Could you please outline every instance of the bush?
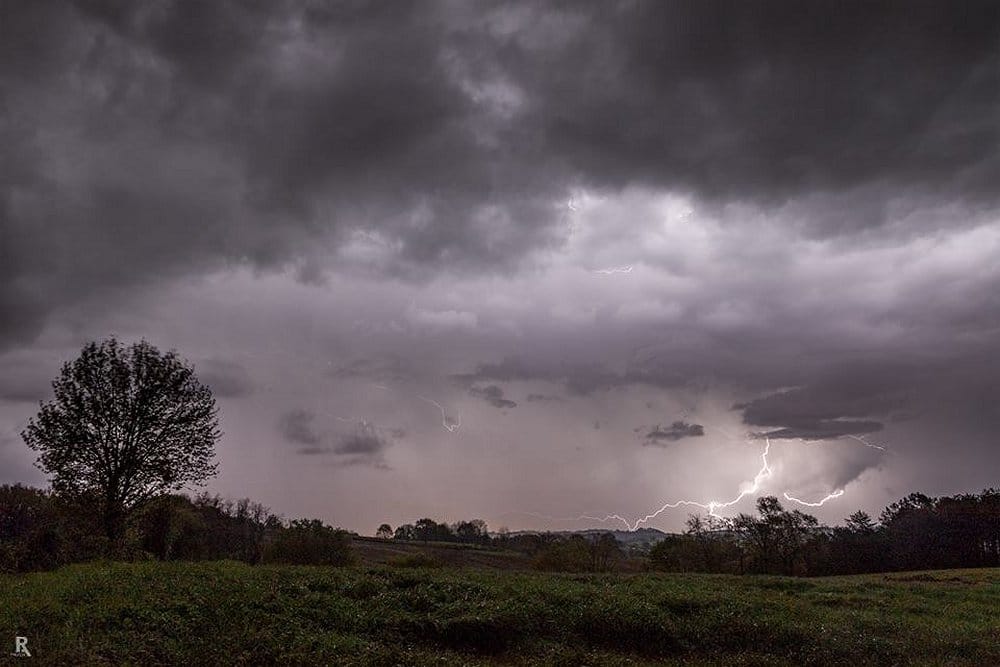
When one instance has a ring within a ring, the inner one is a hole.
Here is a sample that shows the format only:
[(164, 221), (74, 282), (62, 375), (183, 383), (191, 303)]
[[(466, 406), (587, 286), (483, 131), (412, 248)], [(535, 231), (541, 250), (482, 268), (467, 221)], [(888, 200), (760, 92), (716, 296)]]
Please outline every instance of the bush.
[(40, 490), (20, 485), (5, 485), (0, 488), (0, 571), (24, 571), (53, 569), (69, 561), (72, 550), (57, 506), (49, 494)]
[(619, 564), (623, 555), (620, 546), (610, 533), (585, 537), (580, 535), (573, 535), (567, 538), (561, 538), (543, 545), (535, 556), (532, 562), (534, 569), (548, 571), (581, 572), (606, 572), (615, 569)]
[(160, 560), (194, 560), (206, 557), (207, 529), (206, 523), (187, 497), (174, 495), (165, 495), (152, 500), (137, 513), (134, 520), (135, 540), (138, 547)]
[(315, 519), (310, 520), (302, 519), (293, 521), (286, 527), (277, 529), (264, 549), (263, 562), (274, 563), (341, 566), (353, 563), (355, 558), (351, 545), (351, 535), (346, 531), (332, 528)]
[(535, 569), (546, 571), (581, 572), (591, 570), (588, 545), (584, 538), (575, 535), (569, 538), (544, 546), (533, 559), (532, 564)]

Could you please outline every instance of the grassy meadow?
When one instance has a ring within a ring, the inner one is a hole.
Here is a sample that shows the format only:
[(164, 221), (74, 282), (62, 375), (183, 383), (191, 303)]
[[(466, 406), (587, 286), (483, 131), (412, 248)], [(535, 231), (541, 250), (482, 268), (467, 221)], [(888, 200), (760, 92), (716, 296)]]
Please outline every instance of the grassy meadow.
[(234, 562), (170, 563), (82, 563), (51, 572), (0, 576), (0, 625), (7, 661), (14, 634), (28, 636), (33, 662), (41, 664), (567, 664), (723, 664), (732, 665), (875, 664), (1000, 665), (1000, 570), (959, 570), (816, 579), (663, 574), (609, 575), (566, 575), (464, 568), (252, 566)]

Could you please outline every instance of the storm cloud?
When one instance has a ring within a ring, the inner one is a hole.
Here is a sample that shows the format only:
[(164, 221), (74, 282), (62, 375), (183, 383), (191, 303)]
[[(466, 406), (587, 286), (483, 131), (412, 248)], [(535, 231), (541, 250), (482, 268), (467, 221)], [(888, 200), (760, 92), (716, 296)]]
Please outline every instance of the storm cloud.
[(296, 409), (283, 414), (278, 423), (278, 430), (288, 442), (305, 446), (303, 453), (308, 454), (314, 454), (320, 451), (316, 446), (323, 442), (323, 438), (314, 428), (315, 414), (303, 409)]
[[(700, 498), (738, 488), (759, 468), (760, 435), (773, 440), (776, 467), (797, 495), (848, 487), (839, 502), (872, 509), (914, 489), (951, 494), (996, 481), (1000, 342), (1000, 9), (995, 2), (844, 2), (832, 7), (800, 2), (350, 3), (169, 1), (155, 4), (80, 1), (6, 3), (0, 31), (0, 403), (1, 433), (18, 433), (62, 364), (86, 341), (114, 334), (180, 350), (223, 403), (220, 491), (261, 497), (284, 514), (349, 512), (343, 524), (362, 526), (466, 507), (513, 526), (505, 508), (571, 516), (592, 503), (642, 515), (670, 492)], [(622, 447), (649, 418), (647, 403), (685, 420), (639, 431), (649, 445), (699, 437), (683, 458), (671, 447)], [(30, 470), (30, 454), (4, 447), (3, 470)], [(847, 437), (875, 433), (887, 450), (872, 450)], [(544, 470), (561, 469), (558, 485)]]
[(689, 423), (682, 421), (674, 421), (673, 423), (665, 427), (658, 425), (653, 426), (645, 435), (645, 440), (644, 444), (655, 445), (662, 445), (663, 441), (674, 442), (684, 438), (704, 436), (705, 433), (703, 425)]
[(482, 399), (494, 407), (499, 408), (513, 408), (517, 406), (517, 402), (504, 398), (504, 393), (502, 388), (496, 385), (489, 385), (484, 387), (471, 387), (468, 394)]

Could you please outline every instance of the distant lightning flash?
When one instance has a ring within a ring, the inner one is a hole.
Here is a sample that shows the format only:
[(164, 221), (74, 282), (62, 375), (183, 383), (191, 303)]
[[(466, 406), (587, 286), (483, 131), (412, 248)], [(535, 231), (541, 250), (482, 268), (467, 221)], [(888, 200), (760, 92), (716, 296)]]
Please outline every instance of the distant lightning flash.
[[(442, 420), (442, 425), (444, 429), (451, 433), (457, 432), (462, 425), (461, 416), (459, 413), (457, 420), (453, 420), (447, 416), (446, 412), (443, 406), (435, 400), (427, 398), (423, 396), (417, 395), (416, 397), (438, 408), (441, 414)], [(373, 386), (381, 390), (390, 390), (388, 386), (381, 384), (373, 384)], [(353, 421), (348, 419), (340, 417), (335, 418), (344, 421)], [(364, 423), (364, 419), (360, 420)]]
[(849, 434), (846, 436), (859, 442), (865, 446), (870, 448), (875, 449), (882, 451), (886, 451), (885, 447), (881, 446), (868, 442), (865, 438), (855, 435)]
[(444, 407), (436, 401), (422, 396), (417, 396), (422, 400), (435, 406), (440, 410), (442, 418), (442, 425), (449, 433), (457, 432), (461, 425), (461, 415), (458, 415), (457, 421), (452, 421), (446, 414)]
[(592, 272), (602, 274), (608, 275), (619, 274), (627, 274), (632, 272), (634, 267), (631, 265), (625, 265), (627, 266), (616, 267), (605, 269), (598, 269)]

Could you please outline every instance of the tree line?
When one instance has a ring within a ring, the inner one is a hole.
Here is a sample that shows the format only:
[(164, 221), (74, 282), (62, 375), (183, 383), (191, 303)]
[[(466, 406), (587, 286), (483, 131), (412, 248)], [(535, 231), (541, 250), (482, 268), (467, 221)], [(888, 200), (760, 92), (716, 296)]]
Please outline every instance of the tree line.
[(376, 537), (384, 539), (393, 539), (402, 541), (447, 542), (484, 545), (490, 544), (491, 540), (486, 522), (480, 519), (465, 520), (450, 524), (437, 522), (429, 518), (422, 518), (411, 524), (405, 524), (398, 526), (394, 531), (389, 524), (381, 524), (376, 532)]
[(476, 520), (448, 524), (427, 518), (395, 528), (383, 523), (376, 532), (377, 538), (405, 541), (469, 543), (523, 553), (532, 567), (539, 570), (593, 572), (652, 569), (660, 571), (813, 576), (912, 570), (988, 567), (1000, 567), (1000, 490), (991, 487), (978, 494), (932, 497), (915, 492), (885, 507), (877, 520), (862, 511), (855, 512), (840, 526), (822, 526), (816, 518), (799, 510), (786, 510), (775, 496), (758, 498), (755, 513), (726, 518), (709, 515), (690, 515), (683, 533), (668, 535), (655, 543), (621, 544), (611, 532), (591, 531), (572, 533), (530, 532), (511, 534), (505, 529), (490, 534), (484, 521)]
[(529, 564), (538, 570), (604, 572), (613, 570), (620, 564), (625, 554), (621, 546), (611, 533), (579, 534), (537, 533), (522, 533), (511, 535), (505, 527), (491, 535), (486, 522), (480, 519), (462, 520), (451, 524), (424, 518), (413, 523), (402, 524), (394, 530), (390, 524), (384, 523), (378, 527), (375, 536), (381, 539), (405, 542), (437, 542), (476, 545), (502, 550), (519, 552), (527, 556)]
[(990, 488), (979, 494), (964, 494), (934, 498), (921, 493), (913, 493), (885, 508), (877, 521), (861, 510), (852, 514), (842, 526), (821, 526), (815, 517), (797, 510), (787, 511), (774, 496), (757, 499), (757, 514), (741, 514), (733, 518), (692, 515), (683, 534), (669, 536), (650, 549), (649, 558), (652, 568), (670, 571), (812, 575), (852, 574), (907, 570), (986, 567), (1000, 567), (1000, 489)]
[(69, 563), (109, 558), (123, 560), (237, 560), (252, 564), (280, 563), (297, 564), (344, 565), (355, 561), (350, 532), (331, 527), (316, 519), (283, 520), (265, 507), (248, 499), (230, 500), (204, 493), (192, 498), (179, 494), (166, 494), (151, 499), (129, 513), (128, 519), (114, 539), (108, 537), (103, 516), (94, 510), (96, 504), (78, 496), (71, 498), (57, 492), (19, 485), (2, 485), (0, 489), (0, 572), (17, 572), (52, 569)]

